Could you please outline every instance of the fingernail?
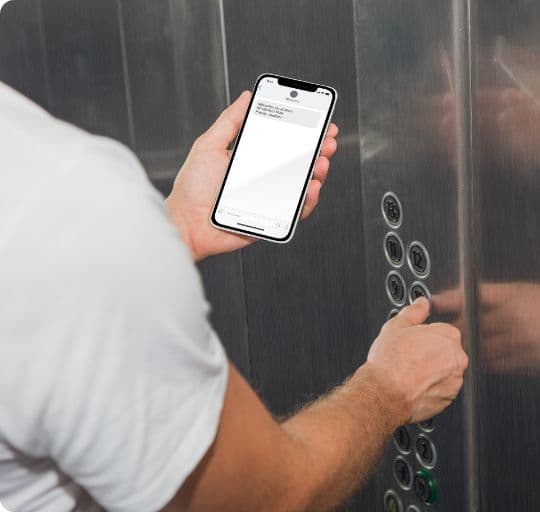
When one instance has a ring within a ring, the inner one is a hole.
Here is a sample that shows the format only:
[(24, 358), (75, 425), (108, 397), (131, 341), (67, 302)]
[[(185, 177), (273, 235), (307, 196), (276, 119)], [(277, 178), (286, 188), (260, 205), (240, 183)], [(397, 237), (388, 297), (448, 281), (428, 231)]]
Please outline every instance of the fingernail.
[(413, 303), (414, 305), (421, 304), (423, 302), (427, 302), (427, 298), (422, 296), (421, 296), (417, 298), (416, 298)]

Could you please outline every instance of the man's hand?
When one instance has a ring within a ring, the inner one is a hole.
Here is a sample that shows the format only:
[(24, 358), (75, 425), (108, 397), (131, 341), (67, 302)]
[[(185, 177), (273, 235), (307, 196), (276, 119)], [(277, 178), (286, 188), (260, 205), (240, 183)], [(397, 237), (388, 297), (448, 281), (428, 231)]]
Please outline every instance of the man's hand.
[(368, 355), (368, 361), (362, 369), (367, 369), (373, 380), (379, 383), (381, 390), (385, 390), (390, 402), (400, 410), (392, 411), (392, 416), (401, 417), (401, 424), (423, 421), (439, 413), (456, 398), (463, 384), (463, 375), (468, 365), (468, 358), (461, 345), (461, 332), (449, 324), (437, 323), (422, 325), (429, 315), (429, 302), (424, 298), (420, 298), (412, 305), (403, 309), (401, 313), (384, 325), (379, 336), (373, 344)]
[[(214, 124), (196, 140), (185, 162), (176, 179), (171, 193), (166, 202), (172, 222), (176, 225), (182, 238), (189, 248), (194, 259), (199, 261), (210, 255), (224, 253), (243, 248), (254, 242), (254, 238), (234, 234), (213, 228), (209, 219), (227, 168), (230, 156), (228, 148), (237, 135), (246, 113), (251, 96), (251, 92), (245, 91), (237, 100), (222, 113)], [(313, 178), (309, 185), (301, 219), (308, 217), (318, 204), (320, 190), (327, 176), (329, 168), (329, 160), (336, 151), (337, 145), (335, 138), (338, 132), (337, 126), (331, 123), (321, 149), (321, 153), (315, 164)]]
[(447, 324), (422, 325), (429, 313), (429, 303), (425, 298), (406, 308), (386, 324), (372, 347), (366, 363), (345, 383), (280, 424), (275, 421), (253, 391), (233, 366), (230, 367), (228, 386), (219, 428), (214, 444), (165, 510), (169, 512), (245, 511), (272, 512), (313, 512), (333, 510), (365, 482), (378, 460), (394, 430), (401, 424), (426, 419), (442, 411), (459, 392), (468, 359), (461, 347), (459, 330)]

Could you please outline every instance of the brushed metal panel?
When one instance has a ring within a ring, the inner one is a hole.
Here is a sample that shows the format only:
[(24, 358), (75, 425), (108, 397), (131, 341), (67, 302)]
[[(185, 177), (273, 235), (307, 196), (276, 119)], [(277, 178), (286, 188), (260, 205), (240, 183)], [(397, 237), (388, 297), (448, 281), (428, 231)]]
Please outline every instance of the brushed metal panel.
[[(359, 157), (352, 2), (307, 1), (226, 1), (224, 2), (231, 92), (233, 97), (252, 85), (259, 74), (269, 71), (334, 85), (340, 93), (334, 119), (340, 125), (339, 150), (332, 162), (332, 170), (322, 193), (320, 205), (312, 218), (300, 225), (292, 242), (283, 247), (261, 242), (243, 251), (251, 365), (254, 385), (274, 413), (285, 414), (343, 380), (365, 359), (370, 343), (365, 331), (365, 304), (367, 296), (364, 283), (363, 239), (361, 213), (361, 181)], [(356, 500), (342, 510), (374, 510), (369, 485)]]
[(475, 162), (479, 184), (477, 195), (480, 228), (478, 233), (481, 250), (478, 260), (478, 423), (479, 473), (482, 511), (531, 511), (540, 509), (540, 489), (536, 483), (540, 478), (540, 440), (538, 434), (538, 419), (540, 415), (540, 341), (539, 334), (540, 262), (539, 257), (540, 227), (539, 223), (540, 161), (540, 9), (538, 2), (523, 0), (512, 2), (477, 0), (475, 26), (478, 42), (475, 54), (476, 77), (474, 94), (475, 132)]
[[(385, 289), (386, 276), (395, 269), (386, 259), (383, 245), (386, 234), (394, 230), (401, 238), (406, 249), (412, 241), (420, 241), (429, 251), (431, 266), (429, 276), (421, 279), (413, 273), (407, 260), (397, 270), (403, 277), (409, 289), (415, 280), (423, 282), (432, 294), (434, 305), (430, 321), (455, 321), (462, 327), (463, 285), (462, 249), (465, 235), (462, 230), (463, 187), (458, 149), (461, 114), (463, 89), (460, 85), (462, 67), (466, 64), (464, 48), (455, 41), (454, 27), (461, 22), (451, 2), (441, 0), (400, 2), (388, 0), (356, 0), (355, 5), (355, 24), (361, 143), (366, 270), (366, 288), (369, 292), (369, 339), (375, 336), (393, 307)], [(435, 429), (427, 435), (433, 442), (437, 452), (437, 463), (431, 471), (437, 483), (439, 500), (429, 507), (416, 498), (414, 491), (401, 489), (393, 475), (393, 464), (399, 453), (392, 442), (377, 472), (377, 499), (374, 511), (384, 511), (383, 498), (388, 489), (392, 489), (402, 498), (404, 509), (413, 504), (421, 511), (454, 512), (468, 510), (467, 468), (466, 420), (462, 398), (434, 421)], [(381, 211), (381, 202), (388, 190), (396, 194), (402, 205), (402, 219), (399, 227), (388, 226)], [(412, 454), (402, 455), (416, 473), (422, 466), (412, 450)], [(416, 424), (408, 427), (413, 441), (423, 432)]]
[(154, 173), (157, 163), (155, 159), (169, 153), (169, 167), (174, 169), (180, 159), (179, 135), (177, 119), (181, 116), (175, 96), (175, 73), (173, 55), (173, 28), (169, 2), (149, 2), (142, 0), (121, 0), (118, 2), (121, 18), (119, 25), (125, 44), (125, 64), (128, 76), (127, 91), (131, 100), (134, 130), (132, 144), (142, 158), (146, 161)]
[(10, 2), (3, 7), (0, 14), (0, 79), (9, 85), (32, 99), (45, 108), (48, 107), (50, 91), (48, 85), (47, 65), (43, 45), (43, 27), (41, 13), (41, 3), (37, 0), (20, 0), (15, 2)]
[(120, 36), (118, 29), (118, 12), (116, 3), (108, 0), (96, 0), (90, 3), (84, 0), (46, 0), (43, 4), (44, 41), (49, 69), (51, 96), (49, 110), (57, 116), (93, 132), (110, 136), (129, 145), (128, 106), (126, 101)]

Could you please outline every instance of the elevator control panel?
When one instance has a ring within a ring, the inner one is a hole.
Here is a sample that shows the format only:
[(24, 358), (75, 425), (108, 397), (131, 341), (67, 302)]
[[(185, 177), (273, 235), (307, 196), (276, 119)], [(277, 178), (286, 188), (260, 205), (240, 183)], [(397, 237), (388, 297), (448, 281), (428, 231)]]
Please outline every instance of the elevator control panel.
[[(398, 428), (393, 435), (394, 452), (392, 466), (393, 480), (391, 486), (384, 492), (384, 512), (425, 512), (432, 509), (437, 499), (437, 483), (432, 473), (438, 462), (436, 446), (431, 437), (436, 428), (436, 421), (432, 418), (415, 425), (405, 425)], [(383, 217), (387, 228), (382, 243), (382, 248), (388, 267), (384, 285), (390, 306), (387, 316), (388, 320), (396, 316), (405, 304), (412, 303), (419, 297), (425, 297), (431, 302), (432, 298), (427, 282), (431, 272), (431, 258), (427, 247), (419, 239), (405, 240), (403, 234), (404, 209), (399, 198), (393, 191), (388, 191), (382, 196), (381, 206)]]

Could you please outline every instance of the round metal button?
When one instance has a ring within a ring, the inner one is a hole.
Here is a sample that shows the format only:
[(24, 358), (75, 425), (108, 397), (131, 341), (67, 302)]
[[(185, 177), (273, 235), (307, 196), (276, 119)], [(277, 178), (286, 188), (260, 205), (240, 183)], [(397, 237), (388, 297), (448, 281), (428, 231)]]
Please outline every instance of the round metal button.
[(390, 227), (397, 228), (401, 225), (402, 221), (402, 208), (401, 203), (398, 197), (392, 192), (387, 192), (383, 197), (381, 205), (383, 215), (387, 223)]
[(405, 251), (403, 243), (397, 234), (393, 232), (389, 232), (385, 237), (384, 244), (384, 250), (387, 260), (393, 267), (398, 268), (402, 266), (404, 261), (404, 257)]
[(397, 494), (392, 490), (388, 490), (384, 496), (384, 508), (385, 512), (403, 512), (403, 506), (401, 501)]
[(415, 442), (415, 451), (416, 457), (421, 464), (426, 467), (431, 469), (436, 465), (437, 455), (435, 447), (432, 441), (428, 437), (421, 433), (417, 438)]
[(406, 299), (406, 285), (404, 279), (397, 271), (393, 271), (388, 274), (386, 281), (386, 290), (389, 298), (392, 303), (397, 306), (401, 306), (405, 303)]
[(411, 438), (408, 430), (406, 426), (401, 426), (394, 432), (393, 437), (396, 448), (403, 454), (407, 454), (411, 452)]
[(409, 302), (412, 304), (417, 298), (422, 297), (426, 297), (431, 304), (432, 300), (432, 297), (430, 292), (426, 286), (422, 282), (416, 281), (410, 286), (409, 292)]
[(390, 320), (396, 316), (400, 313), (400, 310), (395, 308), (393, 308), (389, 313), (387, 317), (387, 320)]
[(411, 467), (407, 461), (403, 457), (399, 456), (394, 460), (394, 475), (397, 482), (404, 490), (410, 490), (412, 486), (413, 476)]
[(415, 505), (411, 505), (407, 508), (406, 512), (420, 512), (420, 510)]
[(435, 428), (435, 422), (434, 418), (430, 418), (430, 419), (417, 423), (419, 427), (426, 432), (432, 432)]
[(425, 246), (421, 242), (415, 241), (409, 244), (407, 252), (407, 261), (412, 272), (418, 277), (425, 278), (429, 275), (431, 268), (431, 263), (429, 254)]

